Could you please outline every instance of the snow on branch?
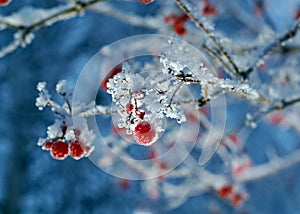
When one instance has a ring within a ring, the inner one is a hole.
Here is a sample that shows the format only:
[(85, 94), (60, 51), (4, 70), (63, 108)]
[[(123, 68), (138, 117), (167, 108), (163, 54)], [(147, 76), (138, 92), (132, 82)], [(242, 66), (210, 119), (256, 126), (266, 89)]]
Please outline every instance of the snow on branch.
[(93, 0), (85, 2), (77, 1), (72, 4), (68, 4), (64, 6), (60, 6), (55, 8), (49, 9), (34, 8), (30, 7), (24, 8), (17, 12), (9, 16), (5, 17), (0, 17), (0, 23), (1, 29), (10, 28), (18, 31), (14, 36), (14, 40), (7, 46), (0, 50), (0, 57), (3, 57), (8, 54), (12, 52), (20, 46), (24, 47), (30, 43), (34, 37), (33, 32), (45, 26), (49, 26), (59, 21), (69, 19), (77, 15), (83, 13), (87, 9), (95, 5), (100, 2), (107, 1), (105, 0)]
[(231, 75), (239, 75), (240, 73), (239, 69), (232, 59), (228, 53), (224, 48), (221, 43), (215, 36), (213, 32), (211, 32), (209, 28), (197, 18), (197, 15), (194, 15), (192, 10), (189, 8), (192, 8), (187, 2), (183, 3), (184, 2), (180, 0), (176, 0), (177, 5), (192, 19), (195, 23), (208, 37), (217, 48), (220, 53), (224, 56), (232, 67), (234, 71), (233, 73), (231, 70), (227, 70), (228, 68), (227, 66), (225, 67), (227, 72)]

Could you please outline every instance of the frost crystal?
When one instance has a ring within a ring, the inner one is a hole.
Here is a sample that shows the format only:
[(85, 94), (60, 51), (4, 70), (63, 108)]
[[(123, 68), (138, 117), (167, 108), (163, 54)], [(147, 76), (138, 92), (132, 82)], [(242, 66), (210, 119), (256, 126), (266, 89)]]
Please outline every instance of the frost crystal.
[(36, 98), (36, 102), (35, 104), (38, 108), (39, 110), (43, 110), (43, 109), (49, 102), (51, 98), (51, 96), (46, 88), (46, 83), (44, 82), (39, 82), (37, 86), (37, 90), (40, 92), (38, 97)]
[(42, 91), (46, 88), (46, 82), (39, 82), (37, 85), (37, 90), (41, 92)]
[(62, 136), (63, 133), (61, 129), (61, 123), (59, 121), (55, 121), (55, 123), (53, 125), (49, 126), (48, 127), (47, 134), (50, 139), (58, 138)]
[(68, 92), (68, 86), (66, 80), (62, 80), (58, 82), (56, 86), (56, 91), (61, 95), (65, 96)]

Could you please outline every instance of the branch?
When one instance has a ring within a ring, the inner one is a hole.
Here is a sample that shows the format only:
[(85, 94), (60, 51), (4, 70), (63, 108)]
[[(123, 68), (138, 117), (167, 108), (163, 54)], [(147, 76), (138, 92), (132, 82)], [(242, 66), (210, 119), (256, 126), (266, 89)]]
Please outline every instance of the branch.
[[(177, 5), (193, 20), (197, 27), (198, 27), (204, 32), (217, 48), (220, 53), (227, 59), (229, 63), (233, 68), (235, 72), (235, 75), (240, 75), (240, 72), (237, 66), (227, 52), (223, 47), (217, 40), (215, 37), (205, 26), (198, 18), (194, 16), (185, 4), (180, 0), (176, 0)], [(229, 74), (232, 74), (232, 72), (227, 70)], [(225, 67), (226, 69), (229, 67)]]
[(267, 46), (266, 46), (262, 52), (257, 58), (256, 62), (245, 71), (244, 71), (241, 73), (244, 78), (246, 79), (249, 75), (255, 69), (259, 66), (259, 63), (258, 63), (261, 59), (265, 57), (278, 46), (285, 46), (287, 41), (295, 37), (300, 27), (300, 20), (298, 20), (290, 30), (284, 34), (280, 36), (272, 42)]
[(19, 32), (22, 36), (19, 38), (17, 38), (6, 47), (2, 48), (0, 52), (0, 58), (12, 52), (20, 46), (26, 46), (27, 43), (26, 38), (34, 31), (38, 30), (43, 27), (58, 22), (58, 21), (68, 19), (77, 15), (83, 12), (87, 9), (91, 7), (100, 2), (103, 2), (107, 0), (92, 0), (88, 2), (86, 2), (74, 1), (74, 5), (73, 3), (71, 7), (69, 5), (67, 6), (63, 9), (49, 16), (29, 25), (15, 24), (8, 21), (4, 19), (0, 20), (0, 25), (16, 30), (20, 31)]
[(294, 165), (300, 163), (300, 150), (296, 150), (296, 151), (291, 154), (290, 154), (283, 158), (277, 158), (279, 157), (274, 158), (267, 163), (248, 169), (242, 174), (236, 177), (236, 180), (242, 183), (251, 182), (251, 181), (261, 179), (276, 173), (278, 173), (278, 172)]
[(286, 108), (290, 106), (300, 102), (300, 97), (296, 97), (298, 98), (288, 99), (283, 100), (278, 104), (276, 104), (271, 107), (268, 109), (264, 111), (259, 112), (257, 115), (250, 119), (250, 122), (254, 122), (254, 123), (258, 121), (264, 117), (272, 112), (285, 109)]

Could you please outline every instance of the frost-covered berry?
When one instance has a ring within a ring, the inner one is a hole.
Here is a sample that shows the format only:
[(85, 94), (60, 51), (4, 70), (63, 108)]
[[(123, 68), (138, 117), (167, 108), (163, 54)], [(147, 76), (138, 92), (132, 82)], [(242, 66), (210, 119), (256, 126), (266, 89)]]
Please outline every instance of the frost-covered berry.
[(231, 185), (226, 185), (222, 187), (218, 190), (218, 195), (219, 193), (220, 197), (225, 198), (229, 196), (231, 193), (232, 195), (232, 191), (233, 189)]
[(281, 123), (284, 119), (284, 114), (280, 112), (276, 112), (272, 114), (271, 114), (269, 118), (268, 119), (269, 123), (273, 125), (277, 125)]
[(75, 159), (77, 160), (82, 158), (84, 155), (84, 145), (81, 141), (77, 140), (76, 140), (74, 141), (73, 141), (69, 144), (70, 156)]
[(122, 71), (122, 66), (119, 65), (117, 66), (108, 73), (107, 75), (101, 83), (101, 85), (100, 85), (103, 90), (107, 91), (108, 89), (107, 84), (110, 78), (113, 78), (114, 76)]
[(148, 4), (154, 1), (155, 0), (139, 0), (140, 3)]
[(137, 117), (143, 120), (145, 115), (145, 112), (141, 110), (139, 110), (135, 112), (136, 116)]
[(204, 0), (204, 6), (202, 10), (202, 14), (208, 16), (215, 16), (217, 13), (217, 9), (208, 1), (210, 0)]
[(85, 152), (84, 156), (87, 157), (89, 156), (94, 149), (94, 147), (90, 146), (85, 146), (84, 151), (85, 149), (84, 153)]
[(8, 5), (11, 1), (12, 0), (0, 0), (0, 6), (4, 6)]
[(167, 23), (172, 25), (174, 30), (178, 35), (183, 36), (186, 32), (185, 26), (184, 26), (186, 22), (187, 22), (189, 18), (186, 14), (181, 15), (177, 16), (179, 15), (169, 14), (171, 15), (166, 16), (164, 20)]
[(77, 137), (79, 137), (81, 133), (80, 129), (74, 129), (74, 135)]
[(52, 157), (56, 159), (61, 160), (65, 159), (68, 155), (68, 144), (62, 141), (56, 141), (52, 144), (50, 153)]
[(298, 8), (296, 12), (294, 17), (296, 18), (294, 19), (299, 19), (300, 17), (300, 8)]
[(136, 127), (135, 128), (134, 133), (134, 137), (137, 142), (142, 145), (148, 146), (154, 143), (157, 136), (157, 134), (155, 130), (154, 130), (149, 122), (143, 121), (139, 123), (138, 123)]
[(230, 139), (232, 143), (237, 144), (237, 145), (241, 143), (239, 137), (235, 134), (231, 134), (230, 136), (229, 134), (229, 139)]
[(126, 103), (125, 110), (127, 114), (129, 114), (133, 111), (134, 107), (134, 105), (130, 103), (128, 103), (127, 105)]
[(135, 128), (135, 132), (140, 134), (144, 134), (149, 132), (151, 129), (151, 124), (149, 122), (143, 121), (139, 123)]
[(45, 150), (50, 150), (53, 144), (53, 142), (51, 141), (46, 141), (43, 146), (42, 149)]
[(236, 193), (232, 195), (230, 199), (231, 204), (234, 206), (238, 206), (242, 205), (243, 202), (247, 199), (247, 195), (245, 195), (240, 193)]

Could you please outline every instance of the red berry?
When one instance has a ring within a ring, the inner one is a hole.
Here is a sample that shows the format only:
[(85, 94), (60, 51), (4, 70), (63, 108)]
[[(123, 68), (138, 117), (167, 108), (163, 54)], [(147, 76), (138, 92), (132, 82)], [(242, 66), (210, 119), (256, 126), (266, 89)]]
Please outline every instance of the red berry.
[(179, 25), (175, 27), (174, 26), (174, 30), (179, 36), (183, 36), (186, 32), (186, 30), (184, 26), (183, 25)]
[(169, 15), (164, 18), (164, 22), (167, 23), (173, 23), (176, 18), (177, 17), (173, 14), (171, 14)]
[(102, 89), (106, 91), (108, 89), (107, 84), (110, 78), (113, 78), (114, 76), (122, 71), (122, 66), (119, 65), (117, 66), (110, 71), (101, 83), (100, 85)]
[(208, 1), (210, 0), (205, 0), (204, 2), (204, 6), (202, 10), (202, 14), (208, 16), (215, 16), (217, 13), (217, 9)]
[(156, 149), (150, 149), (148, 156), (149, 159), (154, 159), (158, 156), (157, 151)]
[(163, 170), (167, 170), (169, 168), (167, 163), (165, 162), (159, 162), (159, 168)]
[(235, 134), (231, 134), (229, 137), (231, 141), (235, 144), (240, 144), (240, 140), (238, 136)]
[(130, 103), (128, 103), (127, 105), (126, 103), (125, 110), (127, 114), (129, 114), (133, 111), (134, 107), (134, 105)]
[(120, 189), (125, 190), (127, 190), (130, 186), (129, 180), (123, 179), (121, 179), (118, 184), (120, 188)]
[(167, 15), (164, 19), (165, 22), (170, 24), (172, 25), (174, 30), (178, 35), (182, 36), (186, 33), (186, 29), (185, 29), (184, 25), (188, 20), (189, 19), (188, 15), (185, 14), (177, 16), (173, 14)]
[(244, 201), (245, 199), (246, 201), (247, 196), (245, 195), (243, 195), (239, 193), (236, 193), (232, 195), (230, 199), (231, 204), (235, 206), (237, 206), (241, 205)]
[(44, 150), (50, 150), (53, 144), (53, 142), (51, 141), (46, 141), (42, 148)]
[(148, 4), (154, 1), (155, 0), (139, 0), (140, 3)]
[(8, 5), (11, 1), (12, 0), (0, 0), (0, 6), (4, 6)]
[(81, 133), (80, 129), (74, 129), (74, 135), (77, 137), (79, 137)]
[(52, 144), (50, 153), (52, 157), (56, 159), (61, 160), (65, 159), (68, 155), (68, 144), (62, 141), (57, 141)]
[(229, 196), (232, 192), (232, 186), (230, 185), (226, 185), (224, 186), (218, 190), (218, 194), (223, 198), (225, 198)]
[(82, 158), (84, 155), (84, 144), (80, 141), (78, 140), (74, 140), (76, 141), (72, 141), (69, 146), (70, 150), (70, 156), (75, 159), (77, 160)]
[(279, 124), (283, 121), (284, 117), (284, 115), (280, 112), (276, 113), (274, 113), (270, 116), (269, 121), (270, 124), (275, 125)]
[(295, 19), (299, 19), (300, 17), (300, 8), (297, 9), (299, 10), (297, 10), (295, 15)]
[(135, 128), (135, 133), (143, 134), (148, 133), (151, 129), (151, 124), (149, 122), (143, 121), (139, 123)]
[(136, 116), (137, 117), (143, 120), (145, 115), (145, 112), (143, 111), (137, 111), (135, 112)]
[(144, 121), (142, 122), (141, 122), (135, 127), (134, 136), (135, 139), (139, 144), (147, 146), (152, 144), (153, 143), (156, 136), (156, 131), (153, 129), (152, 128), (149, 122)]
[(83, 156), (88, 157), (94, 149), (94, 147), (90, 146), (86, 146), (85, 149), (84, 153), (85, 151), (85, 155)]

